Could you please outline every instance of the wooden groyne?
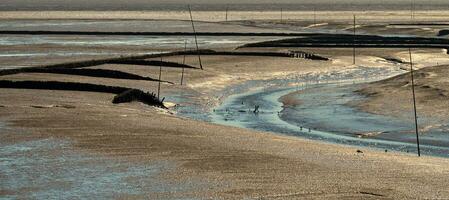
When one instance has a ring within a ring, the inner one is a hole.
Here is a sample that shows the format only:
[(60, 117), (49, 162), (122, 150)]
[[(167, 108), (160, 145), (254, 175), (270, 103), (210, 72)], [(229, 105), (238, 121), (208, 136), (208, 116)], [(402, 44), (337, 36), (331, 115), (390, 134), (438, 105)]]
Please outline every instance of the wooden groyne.
[(291, 57), (296, 58), (308, 59), (313, 60), (318, 60), (327, 61), (330, 59), (322, 56), (307, 52), (303, 51), (290, 51), (289, 53)]

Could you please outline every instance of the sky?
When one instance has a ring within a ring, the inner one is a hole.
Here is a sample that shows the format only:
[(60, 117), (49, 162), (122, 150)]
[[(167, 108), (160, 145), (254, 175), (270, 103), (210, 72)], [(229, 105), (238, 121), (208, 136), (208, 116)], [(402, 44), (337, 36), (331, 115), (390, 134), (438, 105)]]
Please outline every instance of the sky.
[[(420, 7), (449, 8), (449, 4), (449, 0), (0, 0), (0, 10), (89, 10), (138, 10), (183, 9), (187, 3), (194, 5), (201, 10), (214, 10), (222, 8), (224, 4), (237, 9), (248, 9), (252, 8), (261, 9), (277, 9), (283, 7), (287, 9), (308, 9), (307, 5), (313, 4), (316, 5), (323, 5), (323, 8), (334, 9), (341, 9), (348, 8), (348, 5), (358, 5), (359, 8), (392, 8), (387, 5), (401, 5), (397, 8), (410, 8), (410, 3), (414, 1)], [(443, 4), (448, 7), (441, 7), (436, 4)], [(286, 4), (293, 4), (287, 7)], [(238, 6), (240, 5), (248, 5), (246, 6)]]

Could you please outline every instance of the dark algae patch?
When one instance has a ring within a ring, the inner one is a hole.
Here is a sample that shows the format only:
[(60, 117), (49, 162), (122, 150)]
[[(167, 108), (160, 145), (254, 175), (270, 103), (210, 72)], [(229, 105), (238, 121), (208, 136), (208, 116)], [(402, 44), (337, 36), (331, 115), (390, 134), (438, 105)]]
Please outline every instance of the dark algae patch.
[(28, 89), (54, 90), (77, 91), (93, 92), (108, 93), (116, 94), (117, 95), (111, 103), (123, 103), (128, 102), (137, 101), (153, 106), (164, 108), (163, 102), (158, 99), (153, 93), (146, 93), (140, 90), (136, 89), (122, 87), (112, 86), (100, 85), (85, 83), (66, 82), (48, 81), (18, 81), (0, 80), (0, 88)]

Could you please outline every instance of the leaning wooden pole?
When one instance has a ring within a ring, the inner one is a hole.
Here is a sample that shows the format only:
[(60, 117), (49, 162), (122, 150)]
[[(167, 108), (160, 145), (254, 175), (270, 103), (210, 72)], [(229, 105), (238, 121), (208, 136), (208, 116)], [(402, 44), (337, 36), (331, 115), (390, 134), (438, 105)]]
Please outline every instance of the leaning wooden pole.
[(161, 63), (160, 65), (159, 76), (158, 89), (157, 96), (158, 100), (160, 100), (160, 96), (161, 84), (161, 80), (162, 66), (162, 54), (160, 58)]
[(182, 61), (183, 66), (182, 68), (181, 83), (179, 84), (183, 85), (184, 74), (185, 70), (184, 65), (185, 65), (186, 57), (187, 45), (187, 41), (185, 41), (184, 49), (183, 62)]
[(415, 92), (414, 77), (413, 62), (412, 60), (411, 49), (409, 49), (410, 63), (410, 71), (411, 77), (412, 91), (413, 101), (414, 111), (415, 129), (416, 134), (417, 146), (418, 156), (420, 156), (421, 155), (420, 150), (419, 133), (417, 117), (416, 100)]
[(193, 18), (190, 5), (188, 5), (189, 12), (192, 26), (194, 34), (195, 42), (198, 55), (199, 65), (200, 63), (200, 69), (203, 70), (203, 68), (202, 64), (201, 57), (198, 44), (196, 30), (194, 24)]
[(353, 15), (353, 65), (357, 64), (356, 63), (356, 52), (355, 48), (356, 42), (356, 17), (357, 16)]

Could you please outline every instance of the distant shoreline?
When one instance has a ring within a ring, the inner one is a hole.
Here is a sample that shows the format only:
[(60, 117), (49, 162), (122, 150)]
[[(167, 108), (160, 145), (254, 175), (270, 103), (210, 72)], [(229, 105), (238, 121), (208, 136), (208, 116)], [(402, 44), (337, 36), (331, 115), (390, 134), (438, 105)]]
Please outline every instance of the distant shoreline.
[[(278, 11), (282, 9), (285, 11), (309, 11), (313, 10), (320, 11), (357, 11), (361, 10), (374, 11), (409, 10), (412, 6), (409, 1), (399, 2), (366, 3), (360, 2), (355, 3), (352, 1), (342, 1), (329, 3), (316, 1), (312, 2), (288, 3), (281, 3), (273, 1), (277, 3), (258, 3), (254, 2), (248, 3), (243, 2), (231, 3), (220, 2), (216, 3), (211, 2), (205, 3), (197, 3), (190, 1), (192, 9), (196, 11), (223, 11), (227, 9), (230, 11)], [(182, 11), (187, 9), (187, 2), (154, 3), (133, 1), (124, 3), (122, 2), (112, 2), (108, 1), (98, 2), (94, 2), (86, 4), (74, 3), (61, 3), (57, 4), (38, 2), (20, 2), (6, 3), (0, 7), (0, 11)], [(416, 2), (413, 6), (415, 10), (437, 10), (449, 8), (449, 3), (442, 2), (438, 3), (422, 3)]]
[[(348, 10), (336, 11), (324, 11), (302, 10), (295, 11), (287, 10), (281, 12), (280, 10), (272, 11), (255, 10), (253, 11), (237, 11), (230, 10), (227, 17), (227, 21), (253, 20), (274, 20), (287, 22), (296, 20), (305, 21), (329, 22), (338, 21), (352, 22), (353, 16), (357, 15), (357, 22), (383, 22), (387, 21), (391, 23), (397, 23), (410, 22), (412, 17), (410, 10), (361, 11), (352, 11)], [(141, 11), (0, 11), (0, 20), (33, 20), (37, 19), (44, 20), (150, 20), (190, 20), (187, 9), (182, 10), (166, 11), (143, 10)], [(449, 17), (449, 10), (443, 7), (438, 10), (415, 10), (413, 13), (413, 21), (422, 23), (427, 21), (433, 23), (442, 22), (446, 22)], [(201, 11), (193, 9), (193, 17), (195, 21), (220, 22), (226, 21), (226, 14), (225, 10), (211, 11)]]

